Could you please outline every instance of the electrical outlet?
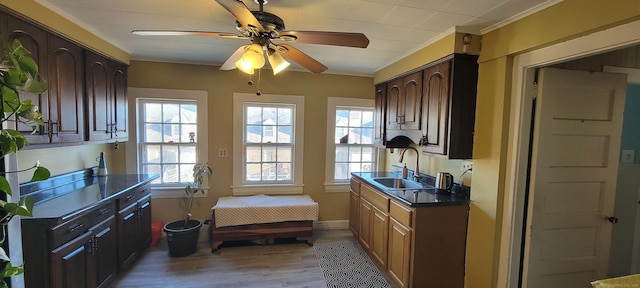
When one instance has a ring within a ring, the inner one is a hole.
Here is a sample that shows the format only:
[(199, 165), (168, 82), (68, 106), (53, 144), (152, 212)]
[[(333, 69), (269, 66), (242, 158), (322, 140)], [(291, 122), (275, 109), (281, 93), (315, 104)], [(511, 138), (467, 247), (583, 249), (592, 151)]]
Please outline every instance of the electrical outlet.
[(469, 170), (473, 168), (473, 162), (471, 161), (464, 161), (462, 162), (462, 166), (461, 170), (464, 171)]
[(218, 150), (218, 157), (228, 157), (228, 149), (224, 148), (222, 148)]

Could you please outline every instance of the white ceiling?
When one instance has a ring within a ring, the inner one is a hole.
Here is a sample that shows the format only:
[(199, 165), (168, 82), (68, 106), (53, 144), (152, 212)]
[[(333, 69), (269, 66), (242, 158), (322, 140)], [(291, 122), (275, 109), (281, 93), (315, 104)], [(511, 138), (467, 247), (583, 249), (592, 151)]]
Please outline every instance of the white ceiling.
[[(291, 43), (295, 47), (329, 67), (325, 73), (363, 75), (372, 75), (377, 71), (440, 38), (455, 31), (480, 34), (513, 19), (556, 3), (562, 0), (315, 0), (269, 0), (263, 10), (277, 15), (285, 21), (286, 30), (300, 30), (354, 32), (364, 33), (371, 41), (366, 49), (320, 45)], [(129, 53), (132, 60), (147, 60), (171, 62), (205, 64), (219, 66), (241, 45), (250, 44), (249, 40), (194, 36), (138, 36), (130, 34), (133, 29), (146, 29), (198, 30), (237, 33), (235, 20), (226, 10), (213, 0), (35, 0)], [(243, 0), (250, 10), (259, 10), (259, 6), (252, 0)], [(291, 69), (302, 70), (299, 66), (293, 64)]]

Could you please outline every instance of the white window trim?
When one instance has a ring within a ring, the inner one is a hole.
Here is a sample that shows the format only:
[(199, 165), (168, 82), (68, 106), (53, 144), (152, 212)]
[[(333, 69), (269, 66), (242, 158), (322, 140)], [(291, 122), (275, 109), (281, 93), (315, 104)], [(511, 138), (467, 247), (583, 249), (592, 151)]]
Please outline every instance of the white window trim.
[[(340, 97), (328, 97), (327, 106), (327, 128), (326, 145), (325, 182), (324, 186), (327, 193), (345, 192), (349, 192), (349, 182), (344, 183), (340, 182), (338, 183), (334, 182), (335, 156), (335, 135), (336, 111), (337, 107), (350, 107), (359, 108), (366, 107), (375, 108), (375, 101), (372, 99), (350, 98)], [(380, 162), (380, 153), (377, 153), (378, 156), (377, 163)]]
[[(304, 96), (263, 94), (260, 96), (250, 93), (234, 93), (233, 98), (233, 178), (232, 195), (237, 196), (263, 194), (303, 194), (303, 169), (304, 127)], [(248, 185), (243, 184), (244, 166), (244, 151), (243, 147), (244, 129), (244, 102), (284, 104), (295, 104), (294, 142), (293, 168), (294, 166), (293, 184), (270, 184)]]
[[(133, 109), (129, 109), (129, 119), (135, 119), (135, 121), (129, 121), (130, 131), (136, 131), (136, 133), (130, 133), (129, 139), (126, 143), (126, 172), (134, 174), (140, 173), (138, 169), (139, 150), (137, 145), (139, 137), (138, 133), (141, 133), (138, 128), (138, 98), (152, 99), (154, 98), (163, 99), (192, 100), (197, 101), (198, 113), (198, 130), (197, 157), (198, 161), (203, 161), (208, 162), (208, 122), (207, 103), (208, 95), (207, 91), (191, 90), (165, 89), (146, 88), (128, 87), (128, 95), (129, 107), (136, 107)], [(184, 186), (179, 187), (153, 187), (152, 192), (152, 198), (184, 198)], [(197, 193), (194, 197), (207, 197), (209, 191), (208, 184), (205, 179), (204, 190), (204, 194)]]

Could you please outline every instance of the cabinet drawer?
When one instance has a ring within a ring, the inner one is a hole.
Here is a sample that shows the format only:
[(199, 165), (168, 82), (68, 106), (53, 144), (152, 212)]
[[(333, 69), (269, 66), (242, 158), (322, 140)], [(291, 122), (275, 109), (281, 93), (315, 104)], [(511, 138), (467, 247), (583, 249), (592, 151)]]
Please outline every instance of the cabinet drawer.
[(350, 187), (351, 191), (356, 192), (354, 193), (360, 194), (360, 189), (361, 183), (357, 179), (352, 177), (350, 181)]
[(384, 212), (389, 212), (389, 203), (390, 199), (383, 194), (374, 190), (368, 186), (363, 184), (361, 187), (361, 197), (365, 198), (376, 207)]
[(101, 222), (106, 219), (110, 216), (115, 214), (115, 203), (114, 201), (110, 201), (108, 202), (103, 204), (92, 210), (86, 217), (90, 219), (91, 223), (91, 227)]
[(411, 227), (412, 223), (411, 224), (412, 209), (408, 208), (403, 205), (392, 200), (390, 202), (389, 214), (400, 223), (406, 226), (407, 227)]
[(50, 249), (54, 249), (59, 246), (81, 235), (89, 229), (91, 225), (89, 217), (78, 217), (61, 224), (52, 228), (49, 233), (50, 235), (49, 239), (50, 245)]

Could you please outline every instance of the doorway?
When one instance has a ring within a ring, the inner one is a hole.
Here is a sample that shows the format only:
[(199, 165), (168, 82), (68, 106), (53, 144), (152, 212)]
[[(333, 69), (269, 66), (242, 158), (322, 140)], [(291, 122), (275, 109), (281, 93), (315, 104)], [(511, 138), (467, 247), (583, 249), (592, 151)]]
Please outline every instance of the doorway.
[(607, 30), (599, 32), (520, 55), (514, 58), (513, 75), (514, 82), (512, 94), (510, 121), (514, 125), (510, 130), (509, 149), (507, 159), (512, 170), (507, 171), (502, 232), (502, 243), (507, 243), (501, 246), (501, 265), (498, 277), (498, 287), (517, 287), (521, 273), (520, 268), (521, 254), (523, 250), (523, 225), (525, 209), (525, 196), (523, 192), (527, 187), (528, 167), (529, 163), (528, 149), (532, 143), (529, 136), (531, 132), (530, 124), (533, 118), (532, 111), (533, 104), (529, 100), (535, 92), (533, 85), (537, 69), (554, 65), (589, 56), (601, 54), (635, 45), (640, 42), (640, 20)]

